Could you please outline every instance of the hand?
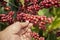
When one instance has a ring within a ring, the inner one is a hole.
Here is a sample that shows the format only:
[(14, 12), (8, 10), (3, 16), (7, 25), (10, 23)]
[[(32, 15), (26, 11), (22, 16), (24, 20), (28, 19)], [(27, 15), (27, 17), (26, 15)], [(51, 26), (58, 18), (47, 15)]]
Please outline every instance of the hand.
[(17, 22), (9, 26), (4, 30), (0, 32), (0, 40), (31, 40), (30, 31), (31, 33), (30, 27), (31, 29), (32, 24), (27, 22), (23, 23)]

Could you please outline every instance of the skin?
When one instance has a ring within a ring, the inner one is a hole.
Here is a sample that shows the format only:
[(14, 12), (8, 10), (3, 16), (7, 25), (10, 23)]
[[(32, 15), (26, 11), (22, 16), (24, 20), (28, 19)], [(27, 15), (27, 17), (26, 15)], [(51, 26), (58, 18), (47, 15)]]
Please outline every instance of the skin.
[(9, 26), (4, 30), (0, 32), (0, 40), (31, 40), (31, 36), (30, 35), (31, 29), (30, 29), (32, 25), (32, 24), (27, 22), (23, 23), (19, 22), (15, 22), (15, 23)]

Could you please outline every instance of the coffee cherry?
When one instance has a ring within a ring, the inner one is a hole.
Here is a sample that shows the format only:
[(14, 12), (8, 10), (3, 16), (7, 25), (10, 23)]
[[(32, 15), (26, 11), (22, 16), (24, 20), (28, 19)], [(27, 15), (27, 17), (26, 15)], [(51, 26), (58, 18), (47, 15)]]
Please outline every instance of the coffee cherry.
[(45, 38), (44, 37), (40, 37), (39, 40), (45, 40)]
[(4, 10), (10, 11), (11, 9), (11, 7), (7, 6), (5, 8), (4, 6)]

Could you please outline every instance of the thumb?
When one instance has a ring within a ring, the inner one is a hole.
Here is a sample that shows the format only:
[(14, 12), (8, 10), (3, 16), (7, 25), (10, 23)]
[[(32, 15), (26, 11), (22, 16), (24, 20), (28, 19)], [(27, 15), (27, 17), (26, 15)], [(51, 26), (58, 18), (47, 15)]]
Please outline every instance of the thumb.
[(23, 24), (24, 26), (23, 27), (28, 25), (28, 23), (26, 22), (22, 23), (18, 22), (15, 22), (15, 23), (7, 27), (4, 31), (5, 32), (12, 33), (16, 33), (21, 30)]

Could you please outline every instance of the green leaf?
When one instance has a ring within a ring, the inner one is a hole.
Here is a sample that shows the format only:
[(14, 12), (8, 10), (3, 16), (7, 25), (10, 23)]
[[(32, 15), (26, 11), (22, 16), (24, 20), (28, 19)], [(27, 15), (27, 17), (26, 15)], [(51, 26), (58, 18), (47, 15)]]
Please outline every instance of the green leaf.
[(49, 9), (44, 9), (46, 8), (42, 9), (38, 11), (38, 15), (43, 15), (50, 16), (49, 11)]
[(54, 16), (55, 16), (59, 17), (60, 15), (60, 7), (55, 8), (57, 7), (53, 7), (51, 8), (50, 9), (50, 13)]
[(60, 40), (60, 37), (57, 37), (57, 40)]
[(43, 30), (41, 28), (39, 31), (39, 35), (42, 36), (43, 36)]
[(57, 13), (56, 13), (59, 18), (60, 16), (60, 8), (57, 8)]
[(0, 7), (0, 14), (4, 13), (4, 8), (2, 7)]
[(57, 12), (56, 10), (58, 9), (54, 7), (52, 9), (54, 10), (52, 11), (55, 16), (56, 16)]
[(58, 17), (56, 17), (52, 24), (49, 26), (48, 26), (47, 30), (51, 31), (52, 30), (56, 30), (54, 29), (60, 28), (60, 18)]
[(20, 0), (20, 1), (22, 4), (23, 6), (24, 4), (24, 0)]
[(38, 15), (44, 15), (45, 12), (46, 14), (46, 9), (43, 9), (38, 11)]
[(39, 32), (39, 28), (37, 27), (32, 27), (31, 30), (35, 32)]
[(16, 11), (18, 11), (19, 2), (18, 4), (17, 0), (9, 0), (8, 4), (9, 2), (9, 6), (11, 6), (11, 10)]
[(0, 22), (0, 31), (4, 30), (9, 24), (5, 22)]
[(31, 40), (35, 40), (33, 37)]
[(56, 34), (54, 32), (50, 32), (50, 34), (49, 32), (46, 40), (57, 40)]

